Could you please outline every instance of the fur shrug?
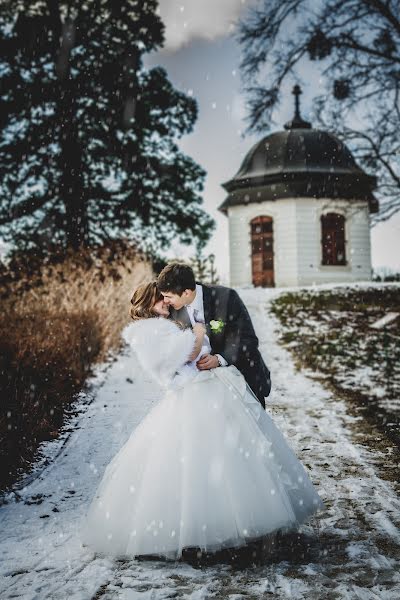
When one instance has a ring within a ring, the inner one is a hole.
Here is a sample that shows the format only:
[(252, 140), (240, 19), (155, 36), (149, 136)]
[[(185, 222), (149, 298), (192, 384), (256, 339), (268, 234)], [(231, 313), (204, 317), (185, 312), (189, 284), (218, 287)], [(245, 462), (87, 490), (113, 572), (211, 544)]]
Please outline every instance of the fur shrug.
[(154, 318), (142, 319), (129, 324), (123, 331), (122, 335), (124, 339), (135, 350), (139, 362), (142, 368), (163, 387), (167, 387), (172, 384), (175, 374), (183, 369), (194, 347), (196, 337), (190, 328), (183, 330), (171, 320), (161, 317)]

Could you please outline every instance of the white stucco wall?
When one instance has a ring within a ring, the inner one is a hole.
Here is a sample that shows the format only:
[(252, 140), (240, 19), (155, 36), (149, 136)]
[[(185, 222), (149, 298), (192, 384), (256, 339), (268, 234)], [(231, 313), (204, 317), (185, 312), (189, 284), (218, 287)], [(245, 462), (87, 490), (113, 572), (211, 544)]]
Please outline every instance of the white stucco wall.
[[(309, 285), (321, 283), (349, 282), (371, 279), (370, 238), (369, 215), (367, 202), (349, 202), (345, 200), (325, 200), (309, 198), (296, 199), (296, 214), (298, 247), (297, 260), (298, 285)], [(335, 212), (345, 216), (346, 266), (322, 266), (321, 230), (321, 215), (329, 212)]]
[[(235, 287), (252, 285), (251, 246), (250, 223), (253, 218), (264, 215), (273, 217), (275, 286), (280, 287), (321, 283), (367, 280), (371, 278), (369, 215), (367, 202), (351, 203), (345, 200), (325, 200), (309, 198), (295, 198), (236, 206), (228, 208), (230, 267), (230, 284)], [(332, 211), (343, 213), (346, 218), (346, 257), (348, 264), (344, 266), (321, 266), (321, 215)]]
[(296, 208), (294, 199), (283, 199), (278, 202), (268, 201), (232, 207), (228, 208), (229, 228), (230, 270), (230, 285), (235, 286), (252, 285), (251, 242), (250, 223), (253, 218), (260, 216), (271, 216), (273, 220), (274, 258), (275, 286), (296, 285), (297, 279), (297, 266), (296, 249), (297, 241)]

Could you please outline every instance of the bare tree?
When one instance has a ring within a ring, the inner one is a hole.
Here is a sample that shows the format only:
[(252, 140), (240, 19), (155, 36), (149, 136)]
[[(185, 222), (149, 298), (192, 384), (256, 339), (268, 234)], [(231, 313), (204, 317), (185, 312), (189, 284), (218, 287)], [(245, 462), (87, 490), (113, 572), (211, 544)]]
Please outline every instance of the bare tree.
[(300, 67), (311, 61), (319, 61), (322, 92), (315, 99), (314, 109), (318, 126), (332, 130), (350, 145), (358, 161), (367, 169), (374, 170), (378, 177), (381, 208), (377, 219), (387, 219), (400, 209), (400, 144), (398, 132), (400, 128), (400, 0), (268, 0), (264, 0), (260, 5), (250, 10), (241, 23), (237, 35), (243, 51), (241, 68), (244, 84), (248, 97), (248, 132), (269, 131), (285, 84), (291, 77), (301, 82)]

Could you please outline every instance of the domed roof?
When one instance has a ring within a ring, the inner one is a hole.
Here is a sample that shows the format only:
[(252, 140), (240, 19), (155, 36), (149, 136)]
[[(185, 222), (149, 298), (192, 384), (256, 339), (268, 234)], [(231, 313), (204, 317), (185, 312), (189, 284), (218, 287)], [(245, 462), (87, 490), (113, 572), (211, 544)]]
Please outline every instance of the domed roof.
[(253, 146), (246, 156), (237, 174), (226, 186), (229, 190), (229, 183), (236, 183), (244, 179), (263, 177), (280, 176), (284, 173), (326, 173), (355, 174), (359, 175), (365, 173), (357, 165), (350, 151), (340, 140), (330, 133), (315, 129), (292, 129), (287, 131), (280, 131), (267, 136)]
[(371, 212), (378, 209), (377, 201), (371, 192), (376, 186), (376, 177), (366, 174), (356, 163), (349, 149), (333, 133), (311, 128), (311, 124), (301, 118), (299, 110), (298, 96), (301, 92), (299, 86), (295, 87), (293, 92), (296, 96), (296, 109), (294, 118), (285, 125), (285, 130), (270, 134), (254, 145), (246, 155), (238, 172), (231, 180), (222, 185), (230, 194), (219, 208), (222, 212), (227, 212), (228, 206), (250, 202), (299, 196), (309, 197), (365, 199), (369, 201)]

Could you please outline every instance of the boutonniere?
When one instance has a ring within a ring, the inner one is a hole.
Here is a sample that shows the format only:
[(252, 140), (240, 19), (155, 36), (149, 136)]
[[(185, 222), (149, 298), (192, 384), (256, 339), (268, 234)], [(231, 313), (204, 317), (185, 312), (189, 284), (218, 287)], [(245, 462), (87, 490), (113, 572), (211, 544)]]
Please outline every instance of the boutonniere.
[(210, 327), (212, 332), (214, 333), (218, 333), (222, 332), (223, 328), (224, 328), (225, 324), (222, 320), (211, 320), (210, 323)]

